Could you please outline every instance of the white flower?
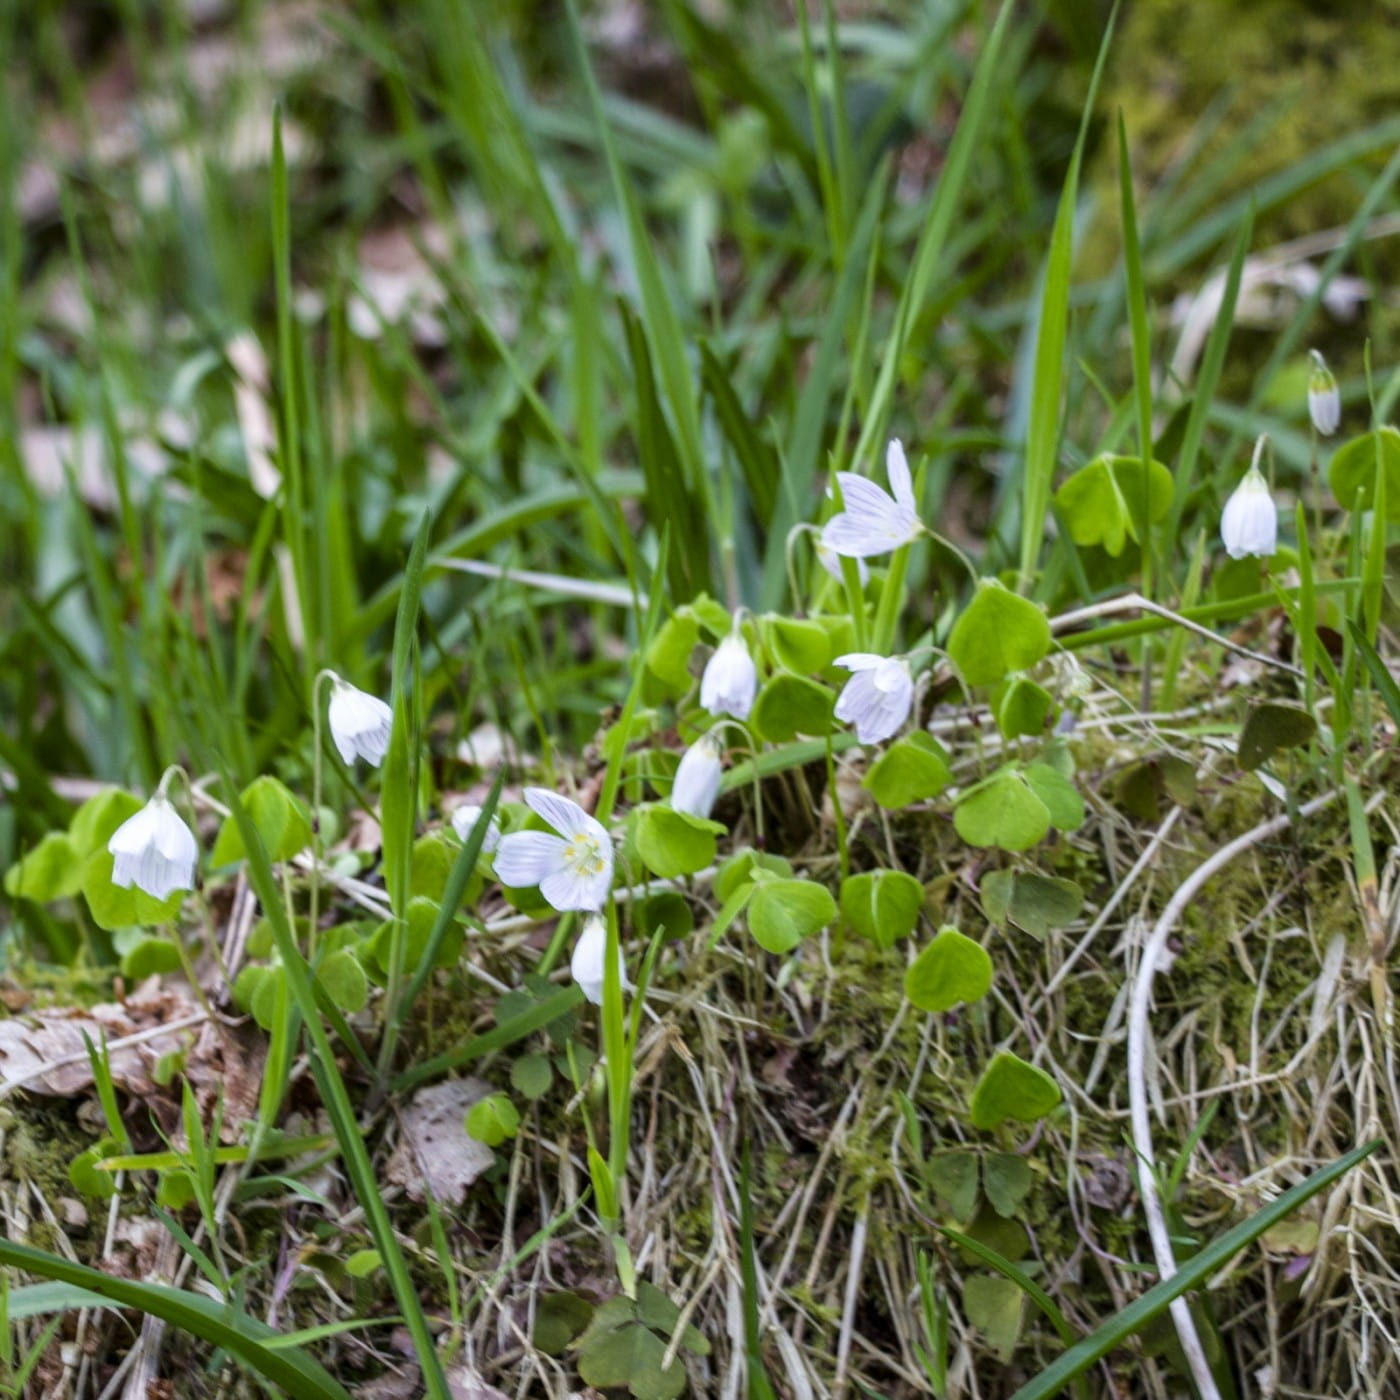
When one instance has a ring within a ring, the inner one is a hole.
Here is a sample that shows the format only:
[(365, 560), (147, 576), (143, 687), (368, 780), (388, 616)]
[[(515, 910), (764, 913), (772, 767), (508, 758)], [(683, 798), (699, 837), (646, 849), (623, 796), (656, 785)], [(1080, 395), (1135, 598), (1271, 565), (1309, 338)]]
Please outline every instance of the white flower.
[[(450, 820), (454, 831), (464, 843), (468, 838), (482, 811), (480, 805), (464, 805), (455, 809), (451, 814)], [(481, 849), (485, 853), (490, 853), (496, 850), (501, 839), (501, 831), (498, 817), (494, 813), (486, 830)]]
[(1231, 558), (1238, 559), (1248, 556), (1267, 557), (1275, 553), (1277, 546), (1277, 514), (1267, 483), (1257, 467), (1252, 466), (1227, 502), (1222, 515), (1221, 534), (1224, 545)]
[(671, 796), (672, 810), (707, 819), (719, 792), (722, 774), (719, 743), (713, 734), (705, 733), (683, 754), (674, 779)]
[(545, 899), (555, 910), (599, 911), (611, 890), (613, 871), (613, 850), (607, 830), (573, 801), (541, 788), (527, 788), (523, 795), (528, 806), (561, 835), (532, 831), (514, 832), (501, 837), (495, 856), (495, 874), (503, 884), (515, 888), (537, 886)]
[(1311, 353), (1315, 365), (1310, 375), (1308, 391), (1308, 409), (1313, 426), (1320, 435), (1330, 436), (1338, 429), (1340, 418), (1340, 398), (1335, 379), (1320, 353), (1313, 349)]
[(176, 891), (193, 889), (199, 849), (195, 836), (164, 794), (158, 791), (142, 809), (126, 820), (112, 835), (107, 848), (114, 858), (112, 883), (119, 888), (135, 887), (158, 900), (164, 900)]
[(835, 718), (855, 725), (858, 739), (863, 743), (878, 743), (894, 735), (907, 720), (913, 704), (914, 682), (908, 662), (903, 656), (886, 658), (873, 653), (851, 653), (836, 658), (834, 663), (854, 673), (841, 692), (835, 707)]
[[(821, 567), (838, 582), (844, 582), (844, 575), (842, 570), (841, 557), (823, 538), (819, 537), (816, 546), (816, 556)], [(862, 588), (869, 582), (869, 567), (862, 558), (857, 561), (857, 571)]]
[(822, 543), (839, 556), (862, 558), (888, 553), (916, 539), (924, 529), (916, 510), (909, 468), (902, 444), (895, 438), (888, 445), (886, 463), (892, 495), (862, 476), (847, 472), (836, 473), (842, 494), (843, 510), (828, 521), (822, 532)]
[[(603, 998), (607, 934), (605, 922), (595, 915), (586, 920), (575, 947), (571, 961), (571, 974), (589, 1002), (601, 1006)], [(617, 954), (619, 986), (625, 990), (628, 986), (620, 945)]]
[(701, 681), (700, 704), (712, 715), (728, 714), (741, 721), (747, 719), (753, 705), (757, 688), (756, 667), (737, 625), (734, 630), (722, 640), (705, 667)]
[(328, 717), (332, 738), (344, 762), (351, 765), (358, 755), (377, 767), (382, 761), (389, 745), (393, 712), (385, 702), (349, 684), (337, 676), (332, 676), (333, 690), (328, 709)]

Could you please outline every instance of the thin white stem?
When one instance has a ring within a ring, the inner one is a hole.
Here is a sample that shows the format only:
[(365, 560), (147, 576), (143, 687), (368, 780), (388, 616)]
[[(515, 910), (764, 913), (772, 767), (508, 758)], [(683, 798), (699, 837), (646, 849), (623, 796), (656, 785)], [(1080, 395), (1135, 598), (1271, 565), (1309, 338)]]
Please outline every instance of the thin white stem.
[[(1178, 1272), (1163, 1204), (1158, 1192), (1154, 1171), (1156, 1159), (1151, 1136), (1146, 1070), (1151, 994), (1154, 975), (1166, 943), (1188, 905), (1208, 880), (1248, 849), (1286, 829), (1295, 818), (1287, 812), (1255, 827), (1221, 848), (1193, 871), (1169, 902), (1143, 945), (1132, 987), (1127, 1036), (1128, 1084), (1133, 1145), (1139, 1161), (1140, 1194), (1160, 1278), (1170, 1278)], [(1219, 1394), (1186, 1300), (1179, 1296), (1170, 1305), (1171, 1315), (1201, 1400), (1219, 1400)], [(1300, 807), (1295, 815), (1300, 819), (1311, 816), (1335, 800), (1341, 793), (1336, 789)]]

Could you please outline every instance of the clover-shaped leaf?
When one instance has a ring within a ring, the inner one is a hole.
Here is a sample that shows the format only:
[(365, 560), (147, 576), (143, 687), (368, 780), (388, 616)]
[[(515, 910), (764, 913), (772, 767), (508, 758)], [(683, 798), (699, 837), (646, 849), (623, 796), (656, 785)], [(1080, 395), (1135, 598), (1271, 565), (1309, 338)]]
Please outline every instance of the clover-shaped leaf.
[(929, 1012), (943, 1012), (960, 1003), (970, 1003), (981, 999), (990, 990), (993, 974), (991, 959), (983, 947), (954, 928), (944, 927), (908, 968), (905, 978), (905, 994), (916, 1007)]
[(1374, 505), (1378, 455), (1385, 481), (1385, 518), (1393, 522), (1400, 521), (1400, 432), (1390, 426), (1383, 426), (1375, 432), (1359, 435), (1340, 445), (1332, 456), (1328, 475), (1333, 494), (1344, 508), (1352, 512), (1368, 510)]
[(1157, 461), (1144, 462), (1138, 457), (1102, 454), (1067, 478), (1056, 493), (1055, 502), (1076, 545), (1102, 545), (1110, 556), (1120, 556), (1129, 538), (1139, 542), (1144, 536), (1146, 523), (1163, 520), (1169, 512), (1173, 494), (1173, 480), (1169, 469)]
[(1048, 1074), (1008, 1051), (999, 1051), (985, 1071), (973, 1092), (969, 1115), (975, 1127), (986, 1130), (995, 1128), (1008, 1119), (1031, 1122), (1045, 1116), (1061, 1102), (1059, 1086)]
[(1048, 620), (1040, 607), (1007, 589), (995, 579), (981, 579), (974, 596), (953, 628), (948, 641), (948, 653), (969, 686), (994, 684), (1013, 671), (1026, 670), (1048, 654), (1052, 639)]

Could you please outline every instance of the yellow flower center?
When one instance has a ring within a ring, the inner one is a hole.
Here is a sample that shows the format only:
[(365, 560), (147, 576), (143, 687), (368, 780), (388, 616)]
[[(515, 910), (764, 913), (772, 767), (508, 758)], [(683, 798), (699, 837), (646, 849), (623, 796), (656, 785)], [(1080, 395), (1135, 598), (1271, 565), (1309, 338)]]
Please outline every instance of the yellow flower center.
[(606, 867), (605, 853), (601, 844), (593, 835), (585, 833), (573, 838), (565, 847), (564, 858), (566, 863), (575, 874), (591, 878), (603, 873)]

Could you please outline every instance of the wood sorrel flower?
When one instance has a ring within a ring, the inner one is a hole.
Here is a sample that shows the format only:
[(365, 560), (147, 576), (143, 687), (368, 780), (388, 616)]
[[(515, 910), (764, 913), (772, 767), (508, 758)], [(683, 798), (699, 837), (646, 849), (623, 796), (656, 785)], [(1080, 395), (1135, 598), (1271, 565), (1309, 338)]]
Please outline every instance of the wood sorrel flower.
[(1248, 556), (1269, 557), (1277, 551), (1277, 513), (1266, 481), (1256, 465), (1252, 465), (1229, 499), (1223, 511), (1221, 527), (1222, 542), (1231, 558), (1238, 559)]
[(865, 558), (890, 552), (916, 539), (925, 530), (916, 510), (909, 467), (902, 444), (895, 438), (888, 444), (886, 464), (892, 495), (862, 476), (845, 472), (837, 473), (844, 509), (829, 520), (822, 531), (821, 542), (840, 557)]
[(721, 641), (705, 667), (701, 683), (700, 704), (712, 715), (729, 715), (742, 721), (747, 719), (753, 705), (757, 689), (757, 670), (740, 631), (736, 615), (733, 631)]
[(913, 704), (914, 682), (908, 660), (899, 656), (886, 658), (873, 653), (849, 653), (836, 658), (834, 663), (854, 673), (841, 692), (835, 707), (835, 718), (855, 725), (858, 739), (863, 743), (878, 743), (894, 735), (907, 720)]
[(161, 902), (177, 891), (193, 889), (199, 848), (195, 836), (166, 795), (163, 784), (145, 806), (119, 826), (109, 840), (107, 850), (114, 856), (112, 883), (119, 888), (135, 887)]
[[(454, 831), (462, 841), (466, 842), (483, 809), (478, 805), (464, 805), (457, 808), (451, 813), (450, 821)], [(488, 824), (481, 848), (483, 853), (491, 853), (497, 849), (502, 835), (498, 818), (494, 814)]]
[[(596, 1005), (602, 1005), (606, 958), (607, 929), (603, 919), (595, 915), (586, 920), (577, 942), (571, 960), (571, 974), (588, 1001)], [(625, 990), (628, 985), (625, 974), (625, 964), (619, 946), (617, 956), (619, 984)]]
[(494, 862), (496, 876), (503, 884), (517, 888), (537, 886), (547, 902), (558, 911), (576, 910), (597, 912), (610, 894), (613, 874), (613, 849), (605, 827), (573, 801), (541, 788), (527, 788), (523, 796), (528, 806), (560, 835), (528, 830), (501, 836)]
[(1330, 436), (1338, 429), (1340, 418), (1340, 399), (1336, 382), (1319, 351), (1313, 350), (1311, 354), (1314, 364), (1309, 380), (1308, 393), (1308, 409), (1313, 426), (1320, 435)]
[(392, 711), (385, 702), (357, 688), (332, 673), (325, 673), (330, 675), (333, 687), (328, 709), (328, 720), (333, 741), (344, 762), (351, 765), (357, 756), (376, 766), (383, 762), (389, 744), (392, 722)]
[(674, 779), (671, 796), (671, 805), (673, 810), (702, 818), (708, 818), (719, 791), (722, 774), (719, 743), (712, 733), (705, 733), (683, 754)]

